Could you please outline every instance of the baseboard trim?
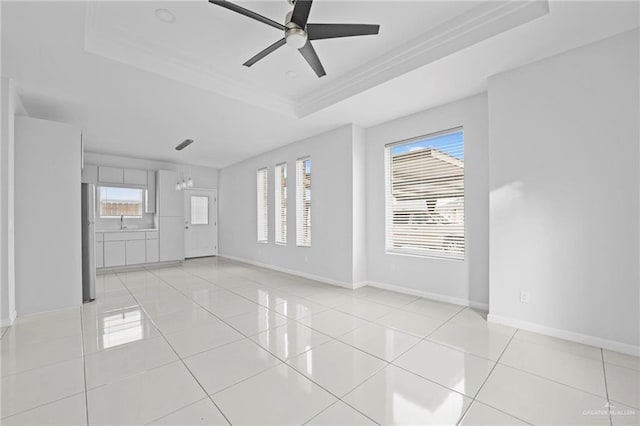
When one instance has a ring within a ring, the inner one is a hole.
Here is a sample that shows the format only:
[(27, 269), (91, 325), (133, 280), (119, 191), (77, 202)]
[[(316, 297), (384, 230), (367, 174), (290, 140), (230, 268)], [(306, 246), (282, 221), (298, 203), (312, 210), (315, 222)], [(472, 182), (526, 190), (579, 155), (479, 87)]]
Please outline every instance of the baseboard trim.
[(10, 313), (8, 318), (4, 318), (0, 319), (0, 327), (7, 327), (12, 325), (15, 321), (17, 317), (17, 313), (15, 310)]
[(546, 326), (530, 322), (510, 318), (493, 314), (489, 314), (487, 320), (491, 322), (541, 334), (583, 344), (632, 355), (637, 357), (640, 356), (640, 346), (637, 346), (598, 337)]
[(102, 275), (110, 273), (140, 271), (150, 269), (155, 269), (159, 268), (175, 266), (183, 264), (185, 261), (169, 261), (152, 263), (148, 263), (133, 265), (125, 266), (110, 267), (100, 268), (96, 270), (96, 275)]
[(367, 285), (378, 288), (405, 294), (424, 298), (440, 302), (448, 303), (467, 307), (471, 307), (479, 310), (488, 311), (489, 305), (486, 303), (477, 302), (466, 299), (458, 298), (411, 288), (391, 284), (372, 281), (368, 281)]
[(309, 279), (352, 290), (366, 285), (366, 283), (358, 282), (360, 283), (349, 283), (329, 278), (319, 276), (295, 270), (272, 265), (254, 261), (234, 256), (226, 255), (218, 255), (222, 258), (234, 261), (264, 268), (297, 276)]

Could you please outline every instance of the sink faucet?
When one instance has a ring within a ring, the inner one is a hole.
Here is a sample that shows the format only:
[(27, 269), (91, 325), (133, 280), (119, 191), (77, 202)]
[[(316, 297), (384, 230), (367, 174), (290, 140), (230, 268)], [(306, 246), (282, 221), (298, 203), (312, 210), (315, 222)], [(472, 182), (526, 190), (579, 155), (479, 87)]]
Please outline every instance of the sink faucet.
[(121, 214), (120, 219), (120, 230), (128, 229), (126, 228), (128, 227), (124, 226), (123, 218), (124, 220), (124, 216), (125, 215)]

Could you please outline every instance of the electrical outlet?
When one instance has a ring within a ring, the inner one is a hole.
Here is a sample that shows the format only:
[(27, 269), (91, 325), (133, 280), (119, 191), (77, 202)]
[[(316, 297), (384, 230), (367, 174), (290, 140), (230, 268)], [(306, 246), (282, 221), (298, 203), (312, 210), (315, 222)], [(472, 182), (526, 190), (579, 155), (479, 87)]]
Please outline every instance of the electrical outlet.
[(526, 290), (521, 290), (520, 295), (520, 302), (523, 303), (529, 303), (530, 301), (530, 293)]
[(305, 255), (304, 259), (306, 263), (307, 261), (308, 263), (308, 256)]

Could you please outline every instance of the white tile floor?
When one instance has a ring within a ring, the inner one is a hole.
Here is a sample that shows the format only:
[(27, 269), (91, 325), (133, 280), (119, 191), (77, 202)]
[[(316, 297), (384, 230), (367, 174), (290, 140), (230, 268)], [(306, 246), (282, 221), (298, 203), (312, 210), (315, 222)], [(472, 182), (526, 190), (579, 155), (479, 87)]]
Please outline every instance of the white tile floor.
[(638, 358), (487, 323), (483, 314), (474, 310), (367, 287), (354, 291), (210, 257), (191, 261), (176, 267), (99, 276), (96, 302), (75, 309), (21, 318), (10, 329), (1, 329), (1, 423), (43, 425), (187, 424), (318, 425), (427, 424), (495, 425), (502, 424), (640, 424), (640, 362)]

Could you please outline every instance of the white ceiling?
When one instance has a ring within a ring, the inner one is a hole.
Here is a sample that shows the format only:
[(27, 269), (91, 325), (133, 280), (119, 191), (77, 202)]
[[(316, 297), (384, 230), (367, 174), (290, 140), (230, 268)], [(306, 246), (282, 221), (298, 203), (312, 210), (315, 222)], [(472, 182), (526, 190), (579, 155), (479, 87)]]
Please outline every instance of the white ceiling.
[[(313, 6), (309, 22), (356, 22), (381, 24), (380, 36), (321, 41), (315, 46), (327, 70), (327, 77), (318, 80), (298, 55), (286, 46), (248, 70), (241, 63), (282, 36), (274, 29), (203, 1), (171, 3), (2, 2), (2, 74), (15, 79), (27, 112), (36, 117), (72, 123), (83, 128), (87, 150), (92, 151), (221, 167), (256, 154), (349, 123), (368, 126), (486, 90), (488, 76), (634, 28), (638, 28), (638, 2), (550, 2), (548, 14), (504, 32), (518, 20), (527, 21), (541, 9), (511, 9), (496, 21), (482, 20), (477, 11), (491, 9), (495, 19), (496, 3), (479, 5), (468, 2), (334, 2), (317, 0)], [(244, 6), (279, 21), (289, 7), (284, 0), (277, 2), (241, 2)], [(152, 13), (159, 4), (175, 13), (177, 20), (174, 25), (158, 22)], [(172, 148), (185, 137), (197, 140), (180, 159)], [(413, 57), (409, 52), (390, 62), (389, 51), (412, 48), (418, 52)], [(285, 78), (286, 70), (296, 70), (297, 79)], [(232, 28), (241, 29), (234, 41), (228, 35)], [(437, 47), (435, 41), (447, 35), (446, 42)], [(473, 21), (474, 32), (462, 37)], [(457, 29), (448, 35), (442, 32), (446, 27)]]

